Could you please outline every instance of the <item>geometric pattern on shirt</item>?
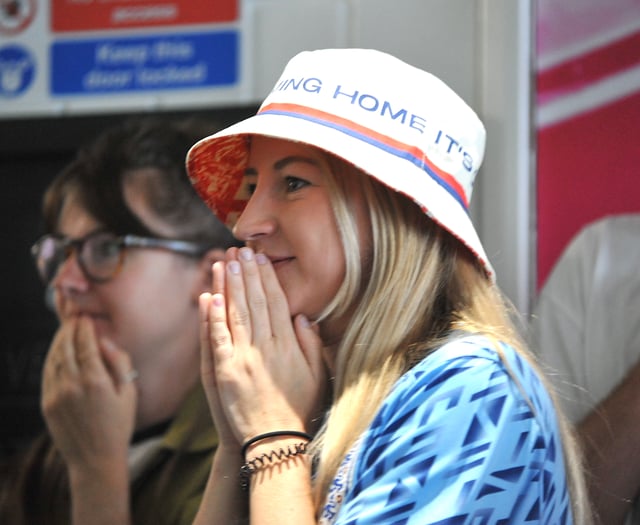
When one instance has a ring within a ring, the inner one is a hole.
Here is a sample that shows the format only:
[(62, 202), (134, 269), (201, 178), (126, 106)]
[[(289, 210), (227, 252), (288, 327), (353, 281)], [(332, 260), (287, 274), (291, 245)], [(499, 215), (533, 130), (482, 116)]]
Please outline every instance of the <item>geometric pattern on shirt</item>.
[(569, 525), (573, 523), (560, 436), (554, 407), (536, 372), (509, 346), (502, 344), (503, 362), (489, 340), (480, 336), (469, 336), (446, 344), (401, 377), (381, 407), (371, 425), (359, 440), (358, 453), (349, 468), (351, 475), (345, 488), (338, 514), (326, 522), (341, 525), (486, 525), (531, 524)]

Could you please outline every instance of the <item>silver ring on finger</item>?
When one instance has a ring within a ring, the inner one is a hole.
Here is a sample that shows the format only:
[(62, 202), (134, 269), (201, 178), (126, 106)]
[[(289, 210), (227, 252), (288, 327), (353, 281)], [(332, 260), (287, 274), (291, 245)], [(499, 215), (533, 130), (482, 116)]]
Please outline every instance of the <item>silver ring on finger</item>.
[(126, 373), (123, 379), (124, 384), (125, 383), (129, 383), (134, 381), (139, 375), (138, 371), (136, 369), (132, 369)]

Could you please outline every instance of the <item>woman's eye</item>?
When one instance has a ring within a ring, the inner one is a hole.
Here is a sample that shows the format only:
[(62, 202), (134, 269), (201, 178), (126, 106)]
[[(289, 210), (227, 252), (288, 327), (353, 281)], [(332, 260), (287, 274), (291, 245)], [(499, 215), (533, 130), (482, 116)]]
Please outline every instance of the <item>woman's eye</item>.
[(110, 239), (106, 239), (95, 243), (91, 248), (91, 253), (94, 259), (101, 260), (109, 259), (120, 256), (119, 255), (121, 247), (117, 240)]
[(299, 178), (291, 176), (286, 176), (285, 180), (287, 192), (294, 192), (304, 187), (309, 185), (309, 182)]

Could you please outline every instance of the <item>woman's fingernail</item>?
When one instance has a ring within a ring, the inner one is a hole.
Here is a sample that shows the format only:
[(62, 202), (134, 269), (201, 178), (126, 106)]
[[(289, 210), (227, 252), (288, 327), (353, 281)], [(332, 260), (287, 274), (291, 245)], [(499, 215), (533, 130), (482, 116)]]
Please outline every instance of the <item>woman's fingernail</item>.
[(240, 264), (236, 261), (230, 261), (227, 266), (228, 266), (229, 271), (233, 274), (239, 274), (240, 272)]
[(308, 328), (310, 325), (308, 318), (303, 314), (299, 315), (299, 320), (300, 326), (302, 326), (304, 328)]
[(110, 340), (105, 338), (101, 338), (101, 343), (105, 349), (109, 352), (115, 352), (116, 348), (115, 344)]
[(268, 263), (268, 259), (267, 256), (262, 253), (257, 253), (256, 256), (256, 260), (258, 264), (263, 265)]
[(243, 260), (247, 261), (251, 261), (253, 258), (253, 251), (249, 248), (244, 247), (240, 249), (240, 255)]

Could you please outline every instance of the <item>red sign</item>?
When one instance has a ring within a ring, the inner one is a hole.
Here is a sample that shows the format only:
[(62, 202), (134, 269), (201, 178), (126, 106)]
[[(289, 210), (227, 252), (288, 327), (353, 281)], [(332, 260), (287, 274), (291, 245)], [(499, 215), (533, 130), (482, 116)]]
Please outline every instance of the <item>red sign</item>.
[(238, 19), (238, 0), (68, 0), (52, 0), (52, 11), (51, 15), (52, 31), (57, 32), (149, 27), (231, 22)]

